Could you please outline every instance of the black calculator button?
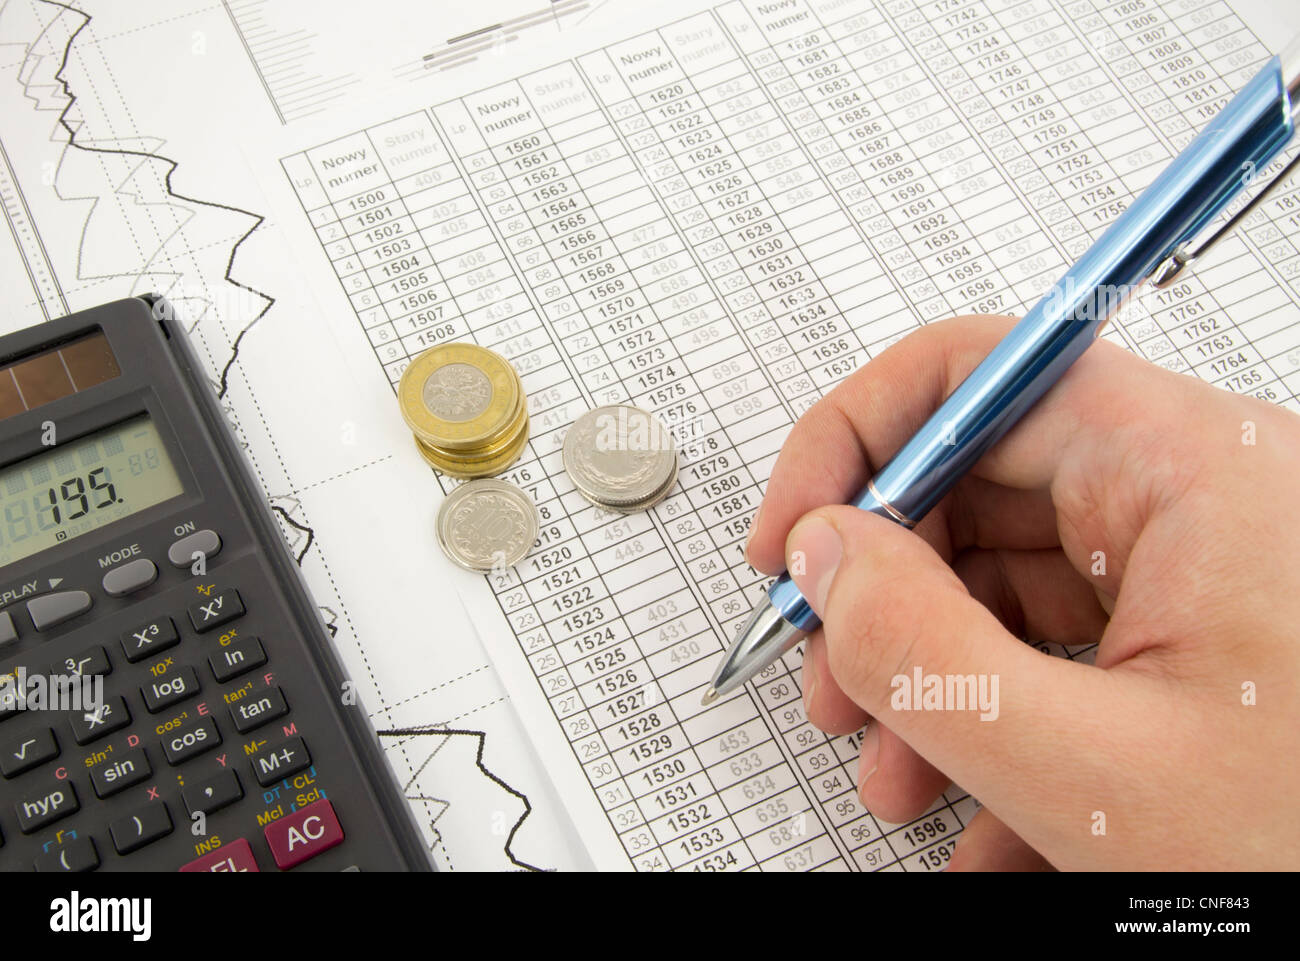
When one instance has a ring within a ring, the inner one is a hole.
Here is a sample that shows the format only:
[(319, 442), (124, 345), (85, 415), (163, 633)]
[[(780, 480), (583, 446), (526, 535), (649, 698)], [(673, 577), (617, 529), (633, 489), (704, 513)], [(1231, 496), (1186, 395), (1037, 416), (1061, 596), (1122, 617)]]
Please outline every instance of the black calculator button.
[(83, 613), (92, 607), (91, 595), (83, 590), (54, 592), (42, 595), (27, 602), (27, 609), (37, 631), (46, 631)]
[(35, 858), (35, 871), (40, 872), (58, 872), (73, 873), (93, 870), (100, 865), (100, 860), (93, 841), (90, 837), (78, 837), (65, 840), (62, 844), (51, 848)]
[(8, 611), (0, 611), (0, 649), (14, 642), (18, 639), (18, 634), (11, 615)]
[(21, 832), (31, 834), (79, 810), (80, 805), (73, 785), (68, 781), (55, 779), (38, 786), (28, 788), (14, 805)]
[(219, 553), (222, 546), (221, 538), (213, 531), (204, 529), (191, 534), (174, 542), (168, 550), (168, 561), (177, 568), (190, 568), (195, 560), (194, 555), (197, 553), (202, 555), (205, 561)]
[(282, 691), (279, 687), (271, 687), (238, 701), (230, 706), (232, 720), (239, 733), (248, 733), (275, 719), (285, 715), (289, 709)]
[(156, 565), (146, 558), (140, 558), (110, 570), (104, 574), (101, 584), (104, 591), (113, 597), (123, 597), (149, 586), (158, 578), (158, 571)]
[(111, 674), (112, 666), (107, 653), (102, 646), (96, 645), (81, 652), (74, 656), (65, 658), (55, 662), (50, 666), (50, 674), (77, 677), (90, 677)]
[(223, 770), (211, 777), (202, 781), (186, 783), (181, 792), (187, 808), (192, 814), (201, 813), (208, 815), (228, 806), (244, 797), (242, 786), (234, 770)]
[(73, 711), (69, 716), (74, 738), (79, 745), (86, 745), (128, 725), (132, 719), (125, 701), (121, 696), (106, 698), (96, 709), (83, 711)]
[(271, 744), (264, 745), (250, 760), (256, 778), (261, 786), (266, 787), (308, 768), (311, 764), (311, 758), (305, 743), (301, 737), (293, 737)]
[(234, 588), (224, 590), (213, 596), (189, 606), (188, 613), (195, 630), (200, 633), (217, 628), (243, 615), (245, 610), (238, 592)]
[(182, 667), (178, 671), (150, 680), (141, 687), (141, 692), (149, 712), (155, 713), (197, 694), (199, 690), (199, 679), (193, 667)]
[(0, 772), (6, 778), (12, 778), (58, 756), (60, 751), (57, 741), (52, 730), (47, 727), (7, 742), (0, 751)]
[(222, 740), (219, 729), (214, 719), (210, 717), (202, 717), (186, 723), (166, 733), (162, 738), (162, 745), (166, 758), (171, 765), (175, 766), (218, 746)]
[(160, 617), (120, 634), (120, 639), (126, 659), (130, 662), (135, 662), (167, 649), (179, 643), (179, 636), (174, 624), (169, 617)]
[(90, 774), (93, 789), (98, 797), (102, 799), (107, 798), (150, 777), (153, 772), (144, 748), (136, 748), (123, 755), (114, 756), (91, 769)]
[(165, 803), (160, 801), (146, 804), (127, 815), (110, 823), (109, 828), (115, 849), (121, 856), (130, 853), (171, 833), (173, 829), (173, 823)]
[(225, 682), (266, 663), (267, 655), (257, 636), (248, 636), (233, 641), (210, 655), (208, 661), (215, 678), (220, 682)]

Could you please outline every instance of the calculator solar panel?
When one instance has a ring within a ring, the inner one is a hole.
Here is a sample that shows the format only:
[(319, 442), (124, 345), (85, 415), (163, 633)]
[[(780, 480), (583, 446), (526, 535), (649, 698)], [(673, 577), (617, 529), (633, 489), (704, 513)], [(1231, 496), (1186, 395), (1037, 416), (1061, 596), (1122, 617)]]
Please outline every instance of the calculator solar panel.
[(362, 709), (352, 695), (330, 639), (197, 360), (165, 300), (133, 297), (0, 338), (0, 869), (12, 871), (235, 871), (428, 869), (430, 860)]

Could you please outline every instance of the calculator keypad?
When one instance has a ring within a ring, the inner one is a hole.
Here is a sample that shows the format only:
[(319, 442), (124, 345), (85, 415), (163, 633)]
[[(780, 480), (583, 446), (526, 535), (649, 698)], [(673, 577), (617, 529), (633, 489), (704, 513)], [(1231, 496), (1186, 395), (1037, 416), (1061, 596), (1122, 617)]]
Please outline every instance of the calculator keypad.
[(121, 300), (4, 337), (2, 355), (49, 363), (93, 329), (97, 356), (117, 358), (108, 380), (75, 382), (55, 397), (31, 393), (0, 421), (0, 462), (16, 469), (5, 491), (16, 511), (2, 545), (10, 549), (0, 577), (0, 870), (277, 870), (265, 830), (326, 799), (347, 839), (328, 850), (315, 842), (325, 819), (303, 820), (290, 844), (297, 869), (427, 867), (424, 845), (382, 757), (346, 682), (338, 650), (300, 576), (312, 539), (289, 551), (297, 526), (289, 506), (272, 508), (212, 387), (209, 360), (194, 350), (177, 313), (151, 296)]
[[(238, 871), (274, 867), (295, 867), (344, 841), (344, 827), (319, 782), (311, 751), (293, 718), (294, 690), (272, 669), (274, 646), (244, 625), (273, 632), (274, 622), (251, 621), (245, 595), (235, 585), (186, 576), (168, 604), (150, 617), (144, 601), (133, 601), (143, 616), (95, 643), (68, 644), (75, 653), (43, 658), (48, 673), (104, 686), (99, 709), (63, 712), (61, 721), (37, 728), (15, 724), (0, 740), (0, 784), (12, 784), (12, 823), (23, 835), (37, 835), (41, 851), (27, 867), (55, 871), (103, 870), (106, 861), (154, 866), (148, 850), (188, 851), (192, 856), (176, 858), (172, 869)], [(0, 868), (14, 866), (0, 843)], [(217, 821), (198, 832), (189, 829), (207, 817)], [(100, 805), (111, 806), (112, 814), (95, 812)]]

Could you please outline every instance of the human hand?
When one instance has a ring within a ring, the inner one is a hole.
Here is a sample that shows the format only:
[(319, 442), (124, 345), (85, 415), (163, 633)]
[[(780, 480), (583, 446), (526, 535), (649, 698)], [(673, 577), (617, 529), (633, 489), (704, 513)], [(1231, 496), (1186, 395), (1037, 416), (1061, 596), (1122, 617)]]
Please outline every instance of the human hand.
[[(862, 802), (885, 821), (904, 822), (919, 816), (953, 780), (985, 805), (957, 842), (953, 869), (1294, 869), (1300, 833), (1300, 556), (1300, 419), (1288, 411), (1160, 369), (1107, 342), (1097, 343), (913, 531), (844, 504), (903, 444), (1012, 326), (1008, 318), (966, 317), (928, 326), (892, 347), (836, 388), (801, 418), (781, 451), (747, 545), (749, 563), (768, 574), (786, 568), (825, 625), (807, 640), (803, 670), (804, 703), (811, 722), (830, 733), (852, 733), (871, 717), (858, 764)], [(998, 675), (997, 717), (983, 722), (977, 710), (910, 710), (891, 707), (892, 679), (919, 668), (927, 675)], [(1045, 655), (1018, 638), (1072, 645), (1099, 643), (1094, 666)]]

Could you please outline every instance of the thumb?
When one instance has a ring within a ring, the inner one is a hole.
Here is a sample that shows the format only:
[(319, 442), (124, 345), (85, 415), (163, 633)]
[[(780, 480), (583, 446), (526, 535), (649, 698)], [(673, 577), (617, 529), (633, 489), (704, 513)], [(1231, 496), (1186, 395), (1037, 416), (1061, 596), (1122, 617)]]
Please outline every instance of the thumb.
[[(798, 522), (787, 539), (787, 568), (802, 593), (823, 620), (828, 662), (833, 677), (844, 693), (956, 782), (996, 810), (1028, 840), (1039, 835), (1045, 811), (1058, 810), (1074, 784), (1112, 780), (1099, 762), (1094, 737), (1132, 713), (1132, 698), (1106, 671), (1043, 654), (1008, 633), (989, 610), (972, 598), (954, 572), (922, 538), (882, 517), (851, 507), (828, 507), (811, 512)], [(1021, 811), (1039, 824), (1025, 824), (1014, 812)]]

